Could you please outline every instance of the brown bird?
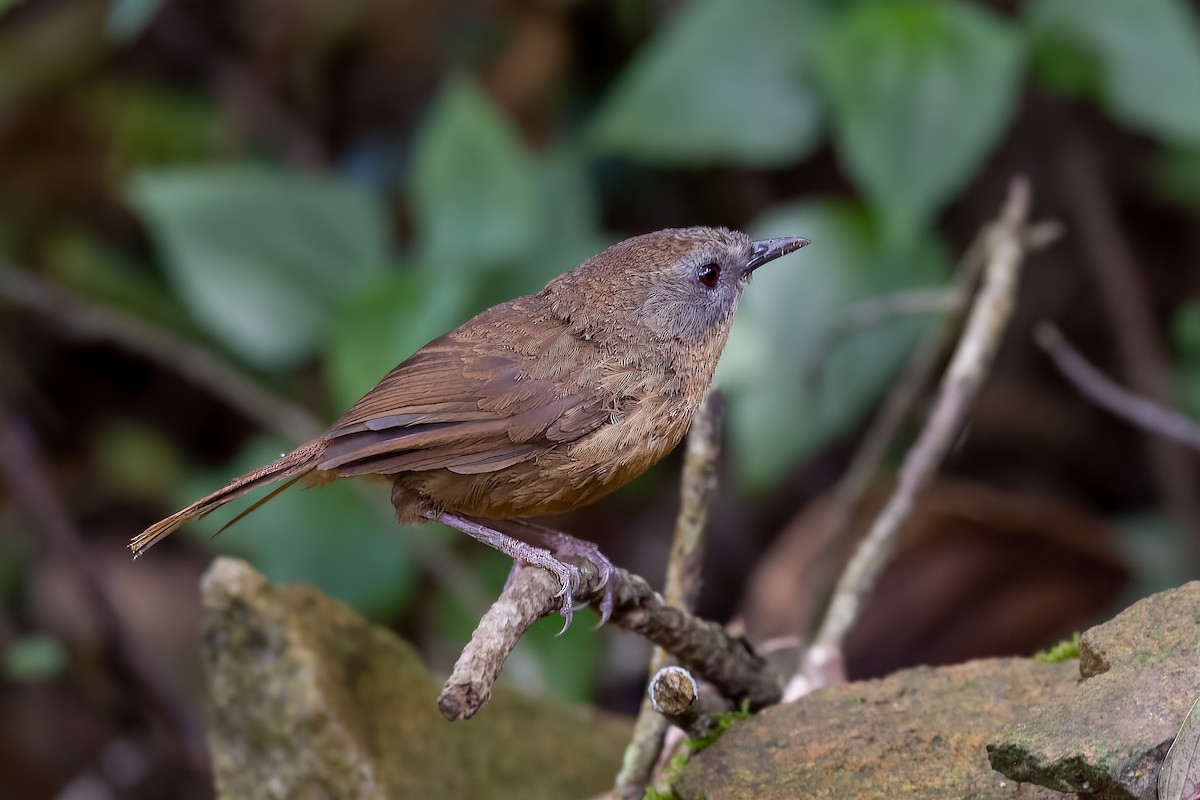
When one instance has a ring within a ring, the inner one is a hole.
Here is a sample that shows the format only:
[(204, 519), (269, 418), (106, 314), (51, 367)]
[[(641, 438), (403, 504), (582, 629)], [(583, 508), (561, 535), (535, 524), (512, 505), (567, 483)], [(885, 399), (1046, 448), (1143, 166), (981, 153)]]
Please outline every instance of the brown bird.
[[(742, 233), (721, 228), (694, 227), (651, 232), (613, 245), (533, 294), (489, 308), (458, 328), (430, 342), (392, 370), (325, 433), (152, 526), (130, 542), (135, 557), (190, 520), (204, 516), (229, 501), (267, 484), (288, 481), (242, 513), (247, 513), (303, 477), (311, 485), (354, 476), (385, 476), (392, 481), (392, 500), (399, 522), (438, 520), (496, 548), (517, 560), (549, 569), (561, 581), (562, 613), (569, 625), (579, 570), (558, 557), (581, 554), (597, 563), (606, 581), (612, 568), (594, 546), (556, 533), (544, 537), (555, 553), (500, 532), (499, 522), (566, 512), (596, 500), (647, 470), (679, 444), (708, 388), (742, 292), (755, 268), (810, 243), (800, 236), (754, 241)], [(601, 619), (611, 612), (611, 584)]]

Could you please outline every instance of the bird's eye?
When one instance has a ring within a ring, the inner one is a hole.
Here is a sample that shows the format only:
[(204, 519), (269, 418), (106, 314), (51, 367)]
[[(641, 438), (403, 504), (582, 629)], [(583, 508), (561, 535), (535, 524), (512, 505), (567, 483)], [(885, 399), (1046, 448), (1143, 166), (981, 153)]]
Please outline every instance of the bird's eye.
[(698, 267), (697, 272), (697, 278), (701, 284), (709, 288), (715, 287), (718, 283), (720, 275), (720, 266), (715, 263), (707, 263)]

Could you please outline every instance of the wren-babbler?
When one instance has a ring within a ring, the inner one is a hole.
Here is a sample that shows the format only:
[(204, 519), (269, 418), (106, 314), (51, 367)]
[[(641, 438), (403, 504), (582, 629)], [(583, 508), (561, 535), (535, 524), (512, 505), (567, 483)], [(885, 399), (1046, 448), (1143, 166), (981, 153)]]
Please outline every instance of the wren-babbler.
[[(323, 434), (154, 525), (132, 540), (130, 547), (136, 557), (183, 524), (257, 488), (287, 479), (277, 492), (303, 477), (311, 484), (364, 475), (386, 476), (393, 482), (392, 499), (399, 522), (437, 520), (465, 532), (520, 561), (549, 569), (562, 583), (563, 615), (569, 623), (580, 571), (547, 551), (499, 531), (499, 522), (566, 512), (594, 501), (646, 471), (680, 443), (709, 386), (741, 294), (755, 268), (810, 243), (800, 236), (754, 241), (742, 233), (722, 228), (695, 227), (654, 232), (616, 243), (533, 294), (489, 308), (456, 329), (430, 342), (396, 367)], [(583, 555), (596, 562), (607, 580), (611, 567), (592, 545), (558, 534), (552, 536), (557, 555)], [(611, 592), (601, 610), (603, 620), (611, 610)]]

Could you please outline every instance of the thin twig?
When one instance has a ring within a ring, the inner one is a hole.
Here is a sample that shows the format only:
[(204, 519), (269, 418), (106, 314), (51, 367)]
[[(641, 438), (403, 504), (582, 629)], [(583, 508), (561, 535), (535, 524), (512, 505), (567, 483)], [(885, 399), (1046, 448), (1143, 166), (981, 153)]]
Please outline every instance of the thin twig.
[[(861, 501), (887, 449), (899, 431), (901, 425), (915, 407), (919, 398), (936, 375), (936, 369), (961, 332), (966, 310), (963, 300), (960, 314), (951, 312), (938, 328), (921, 339), (901, 375), (885, 398), (880, 412), (872, 421), (846, 471), (834, 491), (834, 501), (827, 539), (840, 540), (845, 534), (854, 511)], [(946, 295), (965, 299), (973, 293), (987, 257), (987, 243), (992, 234), (994, 222), (984, 227), (966, 251)], [(1029, 228), (1024, 237), (1027, 253), (1042, 248), (1055, 241), (1062, 231), (1056, 222), (1044, 222)]]
[[(641, 578), (618, 568), (610, 579), (619, 582), (610, 624), (644, 637), (667, 650), (684, 667), (710, 684), (735, 703), (747, 702), (752, 711), (777, 702), (782, 691), (777, 673), (742, 639), (729, 636), (720, 625), (696, 617), (686, 611), (670, 605)], [(559, 580), (548, 571), (531, 565), (518, 568), (494, 605), (486, 612), (454, 667), (437, 702), (443, 714), (450, 720), (469, 718), (486, 703), (505, 660), (526, 630), (539, 618), (557, 612), (561, 605)], [(579, 603), (598, 604), (605, 594), (596, 567), (589, 561), (579, 560), (583, 579), (573, 598)]]
[[(1170, 366), (1159, 344), (1139, 261), (1124, 231), (1107, 181), (1103, 164), (1089, 141), (1081, 138), (1073, 142), (1063, 161), (1063, 182), (1085, 256), (1113, 331), (1122, 380), (1136, 393), (1166, 406), (1172, 405)], [(1151, 473), (1167, 510), (1176, 523), (1180, 552), (1194, 569), (1200, 569), (1200, 498), (1196, 495), (1197, 469), (1193, 459), (1174, 441), (1150, 435), (1143, 442)]]
[(203, 729), (161, 671), (149, 657), (134, 633), (125, 623), (83, 542), (82, 536), (68, 515), (54, 489), (30, 434), (22, 422), (0, 396), (0, 474), (12, 490), (12, 496), (30, 518), (43, 529), (54, 549), (75, 571), (111, 643), (113, 653), (119, 666), (139, 688), (158, 717), (164, 721), (178, 740), (181, 750), (194, 765), (202, 765), (206, 760)]
[(319, 433), (322, 428), (314, 417), (302, 408), (272, 395), (238, 370), (201, 347), (122, 311), (88, 302), (35, 277), (27, 271), (0, 262), (0, 298), (40, 315), (53, 323), (56, 330), (82, 341), (111, 343), (183, 376), (210, 394), (221, 399), (261, 426), (294, 441), (304, 441)]
[[(693, 609), (699, 592), (702, 556), (708, 512), (717, 487), (716, 465), (720, 440), (721, 396), (717, 390), (711, 390), (693, 419), (687, 442), (681, 481), (681, 504), (676, 523), (664, 589), (665, 601), (688, 611)], [(668, 721), (652, 707), (650, 699), (646, 697), (641, 705), (632, 736), (624, 755), (622, 767), (616, 778), (613, 793), (616, 798), (641, 798), (661, 754)], [(656, 674), (669, 666), (669, 654), (656, 646), (650, 658), (650, 674)]]
[(812, 687), (815, 677), (827, 671), (829, 662), (840, 662), (844, 639), (857, 618), (861, 604), (873, 588), (878, 577), (889, 560), (918, 493), (927, 485), (962, 428), (973, 400), (984, 381), (1014, 305), (1020, 267), (1025, 250), (1025, 227), (1030, 203), (1028, 183), (1016, 179), (1011, 187), (1006, 204), (986, 243), (987, 261), (983, 284), (976, 297), (965, 328), (942, 381), (939, 396), (927, 422), (905, 459), (899, 475), (898, 485), (840, 577), (826, 616), (805, 659), (803, 673), (796, 676), (789, 687), (788, 696)]
[[(833, 490), (826, 523), (822, 526), (820, 552), (826, 553), (833, 543), (843, 541), (879, 466), (905, 420), (910, 416), (936, 375), (939, 366), (960, 335), (967, 310), (964, 303), (961, 313), (952, 313), (945, 317), (937, 329), (930, 331), (919, 340), (903, 370), (886, 395), (877, 414), (870, 423), (847, 468)], [(968, 298), (973, 294), (988, 255), (987, 245), (995, 225), (994, 221), (983, 227), (962, 256), (947, 293)], [(1030, 225), (1023, 233), (1025, 252), (1034, 252), (1051, 244), (1061, 236), (1061, 226), (1052, 220)]]
[(720, 435), (723, 401), (720, 391), (713, 389), (705, 398), (693, 419), (687, 439), (681, 478), (681, 505), (676, 521), (663, 592), (666, 602), (691, 611), (699, 596), (702, 561), (709, 510), (717, 489), (717, 461), (720, 450)]
[(1175, 441), (1200, 452), (1200, 423), (1124, 388), (1118, 385), (1085, 359), (1065, 338), (1056, 326), (1044, 320), (1037, 325), (1034, 332), (1036, 341), (1051, 357), (1062, 374), (1074, 384), (1079, 392), (1096, 404), (1128, 422), (1144, 430)]

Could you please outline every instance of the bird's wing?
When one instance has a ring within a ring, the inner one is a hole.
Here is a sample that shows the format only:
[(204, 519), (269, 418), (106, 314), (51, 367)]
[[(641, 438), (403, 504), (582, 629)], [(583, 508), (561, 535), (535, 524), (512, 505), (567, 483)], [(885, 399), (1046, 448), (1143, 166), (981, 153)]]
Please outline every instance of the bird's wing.
[(318, 468), (346, 476), (440, 469), (466, 474), (496, 471), (530, 459), (548, 447), (577, 439), (608, 421), (611, 412), (600, 399), (564, 389), (549, 379), (531, 379), (521, 368), (529, 357), (489, 341), (467, 342), (451, 333), (430, 343), (393, 370), (323, 435), (329, 444)]

